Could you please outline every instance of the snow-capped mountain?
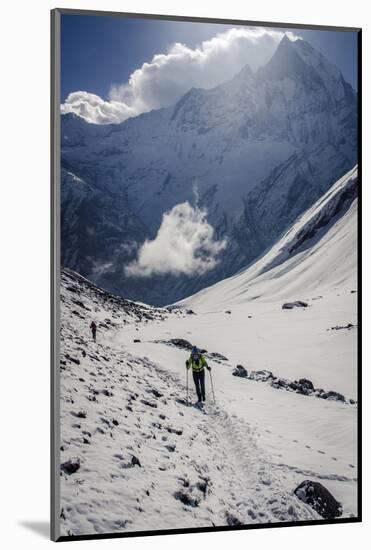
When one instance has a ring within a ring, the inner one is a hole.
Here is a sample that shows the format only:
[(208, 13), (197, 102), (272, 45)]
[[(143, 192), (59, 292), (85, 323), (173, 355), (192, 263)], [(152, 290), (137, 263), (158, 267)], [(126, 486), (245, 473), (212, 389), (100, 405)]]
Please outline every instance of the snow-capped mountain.
[[(292, 41), (284, 37), (269, 62), (254, 74), (247, 66), (232, 80), (211, 90), (191, 89), (174, 106), (144, 114), (116, 125), (101, 126), (88, 123), (72, 114), (62, 116), (62, 265), (68, 266), (108, 289), (129, 297), (159, 304), (174, 302), (231, 275), (260, 255), (305, 210), (309, 207), (341, 176), (356, 163), (356, 95), (339, 70), (303, 40)], [(185, 201), (196, 202), (206, 209), (217, 239), (228, 238), (228, 246), (220, 256), (220, 261), (214, 269), (201, 276), (159, 276), (143, 281), (125, 275), (123, 268), (136, 257), (138, 246), (156, 235), (164, 212)]]
[(267, 302), (307, 298), (310, 293), (326, 293), (341, 289), (350, 291), (357, 288), (357, 239), (358, 175), (356, 166), (336, 182), (331, 187), (314, 205), (298, 218), (294, 224), (271, 249), (252, 265), (233, 276), (178, 303), (190, 307), (204, 308), (217, 307), (228, 307), (250, 303), (259, 297), (259, 301)]

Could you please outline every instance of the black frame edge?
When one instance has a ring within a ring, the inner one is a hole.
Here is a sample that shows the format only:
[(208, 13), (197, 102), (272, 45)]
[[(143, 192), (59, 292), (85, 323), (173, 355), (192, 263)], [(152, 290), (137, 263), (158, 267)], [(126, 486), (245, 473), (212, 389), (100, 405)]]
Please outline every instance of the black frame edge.
[(50, 279), (50, 296), (51, 300), (50, 315), (50, 399), (51, 403), (50, 412), (50, 478), (51, 482), (50, 493), (50, 539), (56, 541), (60, 538), (59, 514), (60, 500), (59, 477), (59, 439), (60, 429), (59, 390), (60, 386), (59, 373), (59, 256), (60, 252), (59, 239), (59, 212), (60, 204), (59, 197), (60, 163), (60, 58), (60, 10), (55, 9), (50, 12), (51, 21), (50, 34), (50, 129), (51, 142), (50, 157), (50, 264), (51, 268)]
[(247, 20), (191, 16), (185, 16), (166, 14), (136, 13), (137, 12), (120, 12), (100, 10), (77, 9), (71, 8), (56, 8), (55, 10), (61, 15), (66, 15), (105, 16), (129, 18), (150, 19), (174, 21), (197, 22), (224, 24), (230, 24), (260, 26), (288, 28), (300, 28), (314, 30), (329, 30), (347, 32), (357, 32), (362, 29), (358, 27), (339, 26), (311, 24), (274, 22)]

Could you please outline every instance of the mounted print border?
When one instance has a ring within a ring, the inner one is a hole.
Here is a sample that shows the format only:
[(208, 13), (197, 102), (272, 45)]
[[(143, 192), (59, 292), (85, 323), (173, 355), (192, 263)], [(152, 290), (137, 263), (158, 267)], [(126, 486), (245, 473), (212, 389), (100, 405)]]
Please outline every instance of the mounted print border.
[[(51, 539), (60, 541), (362, 522), (362, 470), (361, 273), (362, 127), (361, 28), (80, 10), (56, 9), (51, 11)], [(124, 71), (132, 78), (120, 85), (121, 74), (108, 83), (110, 66), (96, 71), (95, 89), (74, 90), (86, 84), (69, 57), (79, 32), (92, 17), (95, 22), (81, 36), (80, 63), (92, 63), (94, 40), (122, 46)], [(338, 69), (304, 39), (295, 50), (293, 45), (301, 31), (308, 37), (310, 32), (354, 34), (355, 51), (344, 41), (344, 53), (357, 76), (350, 86)], [(188, 65), (169, 65), (152, 85), (149, 79), (170, 56), (192, 59)], [(240, 43), (246, 29), (264, 28), (263, 38), (254, 34), (245, 51)], [(209, 49), (217, 61), (195, 68), (192, 60)], [(218, 47), (225, 48), (227, 40), (235, 40), (233, 47), (218, 58)], [(220, 59), (226, 59), (225, 78), (220, 75)], [(74, 23), (63, 28), (62, 19), (74, 17)], [(99, 96), (111, 84), (108, 100)], [(246, 55), (253, 68), (236, 57)], [(336, 417), (345, 434), (337, 433)], [(224, 42), (216, 46), (216, 37), (222, 34)], [(332, 431), (325, 429), (327, 413)], [(168, 24), (171, 32), (159, 37)], [(161, 31), (149, 32), (161, 22)]]

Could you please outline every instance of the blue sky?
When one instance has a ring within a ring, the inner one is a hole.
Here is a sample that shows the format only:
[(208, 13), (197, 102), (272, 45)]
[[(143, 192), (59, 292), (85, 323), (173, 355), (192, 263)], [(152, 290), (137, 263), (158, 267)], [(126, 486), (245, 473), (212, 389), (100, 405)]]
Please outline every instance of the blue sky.
[[(170, 88), (177, 83), (170, 82), (168, 73), (161, 84), (163, 100), (159, 91), (157, 97), (151, 97), (152, 91), (148, 89), (142, 90), (149, 73), (143, 76), (138, 97), (133, 97), (133, 91), (124, 88), (131, 74), (146, 62), (150, 62), (155, 54), (166, 54), (171, 46), (176, 42), (182, 43), (190, 50), (194, 49), (219, 34), (234, 28), (246, 29), (247, 28), (218, 24), (126, 18), (122, 17), (75, 15), (62, 15), (61, 30), (61, 60), (62, 64), (61, 93), (62, 103), (71, 92), (83, 91), (100, 97), (92, 101), (118, 100), (128, 106), (128, 112), (120, 117), (132, 116), (140, 112), (166, 105), (175, 101), (177, 92)], [(345, 78), (356, 90), (357, 76), (357, 32), (347, 32), (289, 29), (306, 40), (340, 68)], [(227, 80), (232, 76), (233, 66), (227, 56), (225, 63), (225, 79), (222, 74), (215, 76), (215, 65), (210, 68), (213, 78), (210, 82), (210, 86), (218, 84), (220, 80)], [(273, 47), (269, 37), (265, 37), (256, 51), (265, 51), (267, 56)], [(196, 78), (189, 84), (207, 88), (207, 84), (202, 77)], [(180, 52), (187, 60), (189, 71), (192, 64), (190, 51)], [(108, 117), (116, 116), (111, 114), (112, 104), (102, 104), (99, 109), (109, 111)], [(241, 59), (235, 69), (237, 73), (242, 63)], [(181, 83), (179, 94), (183, 89)], [(263, 54), (262, 63), (266, 60)], [(167, 95), (166, 85), (169, 91)]]

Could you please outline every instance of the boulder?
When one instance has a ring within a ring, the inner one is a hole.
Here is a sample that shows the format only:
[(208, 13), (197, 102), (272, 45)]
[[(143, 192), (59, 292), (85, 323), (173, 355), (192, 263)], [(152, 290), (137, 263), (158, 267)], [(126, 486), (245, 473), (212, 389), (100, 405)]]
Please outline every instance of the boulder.
[(139, 459), (134, 455), (133, 455), (131, 460), (131, 464), (134, 468), (134, 466), (138, 466), (141, 467), (141, 464)]
[(338, 401), (345, 402), (345, 397), (341, 394), (335, 391), (327, 391), (329, 392), (325, 392), (320, 396), (325, 399)]
[(303, 387), (307, 389), (312, 391), (314, 390), (314, 386), (312, 382), (308, 379), (302, 378), (303, 379), (299, 379), (298, 384)]
[(325, 519), (334, 519), (341, 516), (343, 512), (342, 506), (333, 496), (321, 483), (308, 480), (304, 480), (294, 491), (295, 495), (302, 501), (310, 506), (320, 515)]
[(257, 381), (262, 381), (264, 382), (270, 379), (273, 379), (274, 377), (271, 371), (265, 370), (260, 370), (256, 371), (250, 371), (249, 375), (249, 379)]
[(80, 459), (78, 458), (71, 458), (65, 462), (60, 465), (60, 469), (65, 473), (69, 475), (70, 475), (78, 471), (80, 467)]
[(300, 300), (296, 300), (298, 301), (284, 303), (282, 306), (282, 309), (289, 309), (300, 308), (304, 308), (308, 307), (308, 304), (305, 302)]
[(178, 338), (173, 338), (168, 342), (175, 346), (181, 349), (192, 350), (192, 344), (188, 341), (184, 339)]
[(247, 370), (241, 365), (237, 365), (235, 369), (233, 370), (232, 375), (235, 376), (240, 377), (247, 378), (248, 374)]
[(289, 389), (290, 387), (290, 381), (284, 378), (278, 378), (276, 379), (272, 379), (271, 384), (272, 387), (279, 389)]

